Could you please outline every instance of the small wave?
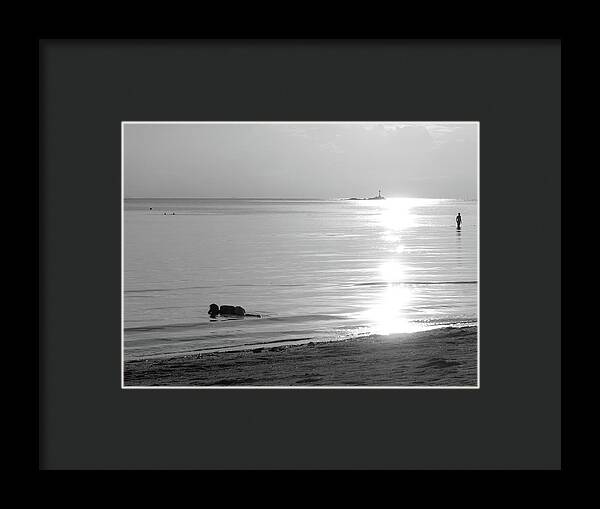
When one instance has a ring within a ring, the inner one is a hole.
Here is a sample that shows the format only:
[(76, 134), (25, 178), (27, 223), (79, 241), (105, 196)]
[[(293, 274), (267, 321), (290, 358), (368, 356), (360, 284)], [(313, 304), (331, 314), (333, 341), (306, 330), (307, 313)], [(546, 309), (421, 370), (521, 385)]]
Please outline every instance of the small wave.
[(154, 325), (130, 327), (125, 327), (124, 330), (126, 332), (140, 332), (153, 331), (174, 329), (189, 328), (194, 328), (208, 325), (208, 322), (197, 322), (195, 323), (180, 323), (174, 324)]
[(124, 293), (127, 294), (141, 294), (145, 293), (166, 292), (183, 290), (194, 289), (200, 289), (215, 288), (215, 286), (190, 286), (188, 287), (164, 288), (151, 288), (147, 289), (125, 290)]
[[(171, 292), (186, 290), (207, 289), (218, 289), (226, 287), (230, 288), (241, 287), (299, 287), (310, 286), (306, 283), (242, 283), (240, 284), (223, 284), (217, 285), (189, 286), (166, 288), (153, 288), (129, 290), (124, 291), (125, 294), (143, 294), (148, 293)], [(352, 283), (348, 286), (386, 286), (390, 284), (425, 285), (477, 284), (478, 281), (407, 281), (399, 280), (392, 283), (385, 281), (379, 281)]]
[(300, 315), (282, 316), (266, 317), (266, 320), (277, 322), (298, 322), (320, 320), (339, 320), (340, 316), (336, 315), (314, 314), (310, 314), (306, 315)]
[(477, 284), (479, 281), (404, 281), (400, 280), (392, 283), (385, 281), (366, 282), (360, 283), (355, 283), (351, 286), (386, 286), (390, 284), (396, 284), (419, 285), (432, 285), (471, 284)]
[(470, 325), (477, 324), (478, 320), (477, 318), (468, 318), (457, 317), (453, 318), (438, 318), (418, 319), (414, 320), (415, 323), (419, 323), (427, 325), (447, 326), (456, 327), (463, 327), (466, 325)]
[[(217, 323), (235, 322), (239, 324), (245, 322), (245, 317), (228, 317), (224, 319), (209, 321), (207, 316), (207, 321), (186, 323), (174, 323), (155, 325), (128, 327), (123, 328), (125, 332), (144, 332), (165, 330), (180, 329), (203, 328), (211, 326)], [(303, 315), (279, 316), (265, 316), (264, 313), (260, 319), (261, 322), (272, 322), (295, 323), (310, 321), (337, 320), (341, 317), (334, 315), (313, 314)], [(256, 322), (252, 316), (251, 321)]]
[(463, 363), (456, 361), (449, 361), (445, 359), (441, 359), (433, 359), (427, 362), (420, 365), (419, 367), (447, 368), (450, 367), (460, 366)]
[(185, 290), (206, 289), (219, 289), (225, 287), (279, 287), (293, 287), (308, 286), (304, 283), (262, 283), (245, 283), (241, 284), (225, 284), (215, 285), (193, 286), (189, 286), (169, 288), (151, 288), (145, 289), (125, 290), (124, 294), (137, 294), (161, 292), (169, 292)]
[[(478, 328), (475, 326), (463, 328), (457, 327), (446, 327), (414, 332), (398, 333), (391, 335), (381, 335), (369, 333), (363, 334), (355, 334), (348, 336), (332, 338), (319, 338), (312, 336), (301, 336), (287, 339), (283, 338), (268, 341), (250, 342), (218, 346), (211, 346), (196, 348), (169, 354), (146, 354), (142, 358), (180, 357), (190, 355), (215, 355), (228, 352), (254, 352), (259, 353), (265, 350), (276, 351), (282, 351), (292, 347), (311, 347), (328, 344), (360, 340), (365, 341), (386, 339), (387, 341), (396, 337), (401, 338), (414, 338), (415, 340), (431, 338), (438, 340), (447, 340), (457, 337), (466, 337), (465, 335), (473, 332)], [(454, 361), (448, 361), (444, 359), (436, 358), (420, 366), (442, 368), (455, 366)]]

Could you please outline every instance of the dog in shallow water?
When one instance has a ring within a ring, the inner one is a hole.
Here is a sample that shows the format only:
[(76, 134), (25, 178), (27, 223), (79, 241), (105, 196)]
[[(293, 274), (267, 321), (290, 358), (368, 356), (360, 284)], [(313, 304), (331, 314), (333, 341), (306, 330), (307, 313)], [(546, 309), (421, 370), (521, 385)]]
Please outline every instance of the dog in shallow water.
[(214, 303), (210, 305), (208, 313), (211, 318), (216, 318), (217, 315), (226, 316), (237, 316), (242, 317), (247, 316), (260, 318), (262, 315), (251, 314), (247, 314), (244, 308), (240, 306), (222, 305), (220, 307)]

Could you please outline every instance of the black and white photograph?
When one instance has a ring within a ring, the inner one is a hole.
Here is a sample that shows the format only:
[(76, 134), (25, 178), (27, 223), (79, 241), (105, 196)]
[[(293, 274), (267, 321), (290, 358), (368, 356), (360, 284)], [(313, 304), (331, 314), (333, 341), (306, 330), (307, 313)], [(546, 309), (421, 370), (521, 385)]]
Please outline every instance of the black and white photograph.
[(563, 470), (564, 394), (562, 323), (562, 168), (564, 164), (564, 70), (561, 34), (540, 38), (391, 37), (383, 32), (377, 37), (240, 37), (90, 38), (39, 37), (36, 44), (38, 90), (33, 104), (38, 111), (34, 156), (38, 169), (38, 470), (218, 470), (404, 470)]
[(122, 122), (122, 388), (480, 388), (479, 258), (479, 121), (470, 121), (292, 122)]

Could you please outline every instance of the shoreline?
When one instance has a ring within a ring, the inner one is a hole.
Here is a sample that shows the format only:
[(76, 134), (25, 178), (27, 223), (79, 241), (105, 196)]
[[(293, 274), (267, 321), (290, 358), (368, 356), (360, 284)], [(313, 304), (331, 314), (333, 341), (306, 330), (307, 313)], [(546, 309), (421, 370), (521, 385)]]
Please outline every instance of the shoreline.
[(124, 387), (194, 387), (198, 386), (221, 387), (321, 387), (363, 387), (372, 386), (401, 387), (428, 386), (477, 387), (477, 325), (457, 328), (449, 327), (407, 334), (394, 334), (386, 336), (366, 336), (337, 341), (282, 345), (235, 351), (221, 351), (158, 359), (132, 360), (124, 361)]

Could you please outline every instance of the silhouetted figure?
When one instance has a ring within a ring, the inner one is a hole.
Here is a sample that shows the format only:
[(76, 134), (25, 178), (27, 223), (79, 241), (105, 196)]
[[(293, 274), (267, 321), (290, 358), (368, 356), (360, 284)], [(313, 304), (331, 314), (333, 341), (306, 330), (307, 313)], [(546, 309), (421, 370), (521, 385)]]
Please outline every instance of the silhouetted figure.
[(216, 317), (219, 313), (219, 307), (218, 305), (213, 303), (213, 304), (210, 305), (210, 308), (208, 312), (211, 318), (216, 318)]
[(244, 316), (245, 314), (245, 309), (240, 306), (221, 305), (219, 311), (220, 315), (227, 315)]
[(212, 319), (216, 318), (218, 315), (228, 317), (226, 316), (231, 316), (246, 317), (244, 316), (252, 317), (261, 318), (261, 314), (252, 314), (246, 313), (244, 308), (240, 306), (235, 306), (225, 305), (219, 306), (214, 303), (210, 305), (208, 313)]
[(459, 212), (456, 218), (457, 229), (459, 229), (461, 228), (462, 220), (460, 212)]

